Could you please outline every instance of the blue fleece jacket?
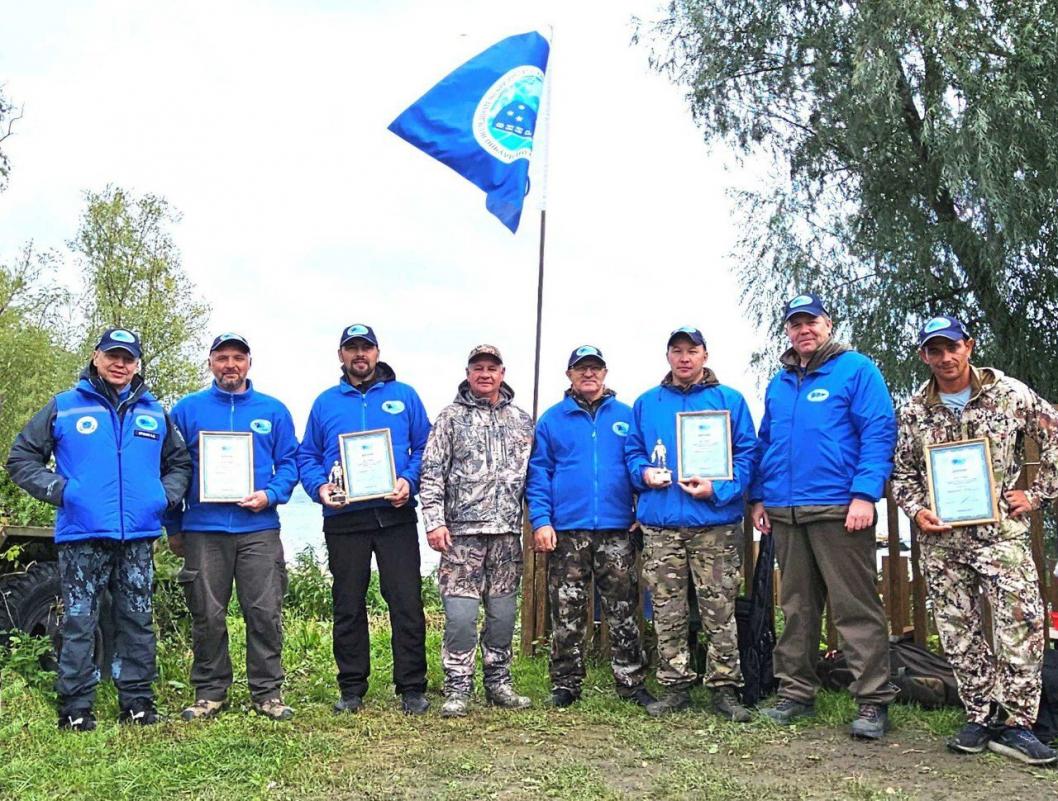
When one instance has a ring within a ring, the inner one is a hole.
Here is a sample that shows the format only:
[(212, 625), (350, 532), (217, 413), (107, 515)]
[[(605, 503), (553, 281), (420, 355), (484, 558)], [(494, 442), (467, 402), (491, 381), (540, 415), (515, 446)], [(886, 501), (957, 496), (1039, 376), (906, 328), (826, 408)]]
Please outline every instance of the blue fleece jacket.
[(765, 394), (765, 411), (759, 434), (756, 478), (750, 490), (750, 499), (774, 507), (849, 504), (854, 497), (874, 502), (883, 496), (885, 483), (891, 473), (897, 432), (894, 411), (888, 390), (878, 368), (864, 355), (846, 349), (805, 373), (790, 365), (773, 377)]
[[(753, 421), (743, 396), (736, 390), (718, 383), (708, 368), (703, 381), (684, 390), (672, 383), (669, 377), (658, 386), (642, 394), (633, 406), (633, 424), (625, 445), (625, 460), (631, 481), (638, 492), (637, 518), (642, 524), (658, 527), (703, 527), (732, 524), (740, 520), (743, 514), (745, 493), (751, 483), (756, 442)], [(694, 499), (676, 483), (677, 454), (676, 413), (683, 412), (727, 409), (731, 414), (733, 479), (713, 481), (713, 496), (707, 499)], [(668, 466), (673, 472), (673, 483), (666, 488), (650, 489), (643, 481), (643, 470), (652, 466), (650, 456), (658, 439), (663, 442), (668, 454)]]
[[(183, 435), (192, 458), (194, 472), (186, 497), (182, 514), (171, 515), (166, 522), (169, 530), (242, 533), (280, 528), (277, 505), (288, 502), (298, 477), (295, 455), (298, 445), (291, 415), (283, 403), (271, 396), (257, 391), (248, 380), (247, 389), (241, 393), (228, 393), (213, 383), (210, 387), (184, 397), (173, 408), (171, 418)], [(252, 432), (253, 443), (254, 491), (263, 490), (268, 498), (269, 506), (257, 513), (231, 503), (203, 503), (199, 501), (200, 468), (199, 435), (201, 431)]]
[(526, 492), (530, 521), (533, 528), (549, 525), (559, 531), (628, 529), (634, 519), (633, 492), (624, 463), (624, 446), (632, 421), (632, 408), (611, 396), (605, 398), (593, 416), (568, 395), (564, 400), (548, 409), (541, 417), (536, 428), (533, 452), (529, 462)]
[[(424, 407), (415, 390), (407, 384), (395, 380), (395, 374), (385, 363), (379, 362), (376, 368), (377, 381), (363, 393), (344, 378), (337, 385), (326, 390), (318, 396), (312, 407), (297, 457), (301, 483), (311, 499), (320, 504), (319, 487), (326, 484), (333, 464), (340, 459), (338, 435), (376, 429), (389, 428), (392, 442), (396, 475), (409, 483), (411, 495), (410, 506), (415, 506), (414, 496), (418, 493), (422, 456), (431, 427)], [(339, 509), (323, 508), (323, 516), (328, 517), (367, 508), (392, 506), (388, 500), (377, 499), (353, 503)]]

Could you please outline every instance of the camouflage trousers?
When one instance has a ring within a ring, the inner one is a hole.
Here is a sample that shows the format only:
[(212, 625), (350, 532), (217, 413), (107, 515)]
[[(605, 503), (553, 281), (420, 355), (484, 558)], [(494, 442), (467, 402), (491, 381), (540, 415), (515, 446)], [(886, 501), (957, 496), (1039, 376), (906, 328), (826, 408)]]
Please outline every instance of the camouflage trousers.
[(657, 528), (644, 526), (643, 574), (653, 597), (654, 623), (657, 636), (659, 662), (656, 675), (659, 684), (674, 689), (688, 688), (698, 677), (690, 664), (688, 582), (694, 581), (702, 627), (709, 641), (709, 672), (705, 679), (706, 687), (742, 686), (735, 615), (735, 600), (742, 584), (742, 532), (739, 524), (705, 528)]
[[(1036, 571), (1027, 538), (1015, 538), (992, 543), (971, 542), (956, 533), (921, 537), (920, 542), (927, 589), (943, 649), (954, 670), (960, 694), (969, 721), (984, 724), (989, 720), (991, 702), (1000, 703), (1006, 711), (1011, 724), (1031, 727), (1036, 720), (1041, 692), (1041, 673), (1044, 648), (1044, 610), (1038, 587)], [(986, 643), (978, 601), (980, 586), (992, 608), (994, 651)], [(937, 541), (941, 538), (959, 538), (958, 547), (949, 540)]]
[(58, 666), (56, 689), (62, 711), (92, 707), (100, 675), (95, 660), (95, 637), (103, 595), (110, 589), (115, 633), (114, 654), (111, 668), (121, 707), (128, 707), (133, 700), (153, 698), (152, 683), (157, 678), (156, 645), (152, 613), (153, 557), (151, 540), (120, 541), (96, 539), (59, 544), (57, 549), (64, 613), (61, 625), (63, 645)]
[(452, 547), (442, 553), (438, 576), (439, 588), (446, 616), (442, 653), (442, 664), (445, 674), (444, 695), (471, 694), (474, 685), (475, 647), (478, 643), (477, 622), (480, 604), (484, 605), (484, 620), (480, 636), (484, 683), (488, 689), (510, 684), (511, 646), (517, 609), (518, 592), (523, 566), (521, 536), (515, 533), (501, 534), (452, 536)]
[(638, 598), (639, 594), (635, 547), (628, 531), (604, 532), (578, 530), (557, 532), (556, 545), (548, 560), (548, 583), (552, 631), (550, 658), (550, 676), (553, 687), (566, 689), (578, 696), (585, 673), (584, 652), (589, 614), (594, 618), (594, 598), (588, 596), (588, 582), (594, 578), (594, 589), (598, 591), (610, 631), (612, 670), (619, 695), (630, 695), (643, 684), (646, 666), (637, 619)]

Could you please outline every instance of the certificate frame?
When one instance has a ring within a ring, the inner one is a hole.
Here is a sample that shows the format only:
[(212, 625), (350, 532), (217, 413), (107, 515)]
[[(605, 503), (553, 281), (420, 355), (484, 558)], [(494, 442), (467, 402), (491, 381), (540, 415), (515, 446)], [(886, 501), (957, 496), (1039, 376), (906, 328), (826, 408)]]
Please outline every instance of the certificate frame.
[[(252, 432), (214, 431), (199, 431), (198, 436), (198, 445), (199, 503), (237, 503), (254, 492), (254, 452)], [(210, 488), (207, 476), (207, 448), (206, 443), (211, 440), (226, 440), (237, 444), (237, 447), (246, 449), (247, 475), (245, 485), (248, 491), (235, 497), (235, 493), (220, 492)]]
[[(396, 488), (396, 475), (391, 433), (387, 427), (343, 434), (339, 435), (339, 448), (347, 503), (384, 498), (394, 493)], [(359, 440), (374, 446), (384, 447), (385, 453), (383, 469), (388, 471), (372, 478), (388, 479), (388, 486), (380, 486), (372, 482), (366, 487), (357, 488), (354, 484), (354, 477), (360, 473), (350, 472), (351, 452), (350, 446)]]
[[(959, 527), (997, 523), (999, 519), (998, 497), (992, 465), (990, 444), (988, 438), (977, 438), (952, 442), (929, 444), (925, 446), (927, 490), (931, 509), (944, 523), (953, 527)], [(962, 518), (943, 515), (941, 507), (941, 500), (937, 495), (936, 474), (936, 458), (939, 454), (958, 450), (966, 450), (979, 452), (986, 468), (985, 473), (986, 485), (989, 496), (990, 517), (975, 516)]]
[[(733, 480), (733, 453), (731, 427), (731, 416), (729, 410), (701, 410), (703, 411), (680, 412), (676, 413), (677, 445), (677, 481), (684, 481), (695, 476), (707, 480)], [(699, 473), (685, 472), (684, 445), (688, 437), (685, 431), (686, 424), (704, 417), (718, 418), (722, 420), (722, 431), (726, 448), (726, 468), (724, 472), (705, 475)]]

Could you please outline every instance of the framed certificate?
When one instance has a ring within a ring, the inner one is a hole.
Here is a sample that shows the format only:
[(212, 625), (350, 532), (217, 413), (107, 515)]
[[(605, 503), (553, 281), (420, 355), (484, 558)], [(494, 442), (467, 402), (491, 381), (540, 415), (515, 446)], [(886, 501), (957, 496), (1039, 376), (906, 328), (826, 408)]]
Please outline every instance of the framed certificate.
[(339, 435), (339, 446), (346, 494), (348, 502), (376, 499), (392, 494), (395, 490), (396, 480), (394, 458), (390, 432), (388, 428)]
[(230, 503), (240, 501), (254, 492), (253, 437), (251, 432), (200, 431), (198, 438), (199, 470), (199, 501), (206, 503)]
[(932, 511), (945, 523), (952, 526), (966, 526), (993, 523), (999, 520), (998, 501), (993, 474), (989, 442), (984, 438), (926, 446), (927, 485)]
[(677, 479), (681, 481), (694, 477), (711, 480), (729, 480), (733, 478), (733, 466), (730, 412), (726, 410), (713, 411), (681, 412), (676, 414), (677, 430)]

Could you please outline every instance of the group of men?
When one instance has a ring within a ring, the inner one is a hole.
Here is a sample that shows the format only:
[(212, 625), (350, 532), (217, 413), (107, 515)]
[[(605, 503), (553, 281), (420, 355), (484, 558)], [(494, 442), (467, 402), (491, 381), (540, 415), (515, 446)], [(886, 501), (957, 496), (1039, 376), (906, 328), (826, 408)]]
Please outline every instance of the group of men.
[[(522, 568), (522, 508), (526, 502), (536, 550), (549, 552), (552, 704), (562, 708), (578, 701), (583, 680), (585, 628), (598, 593), (610, 630), (616, 693), (658, 717), (690, 706), (689, 687), (702, 678), (718, 715), (742, 723), (753, 718), (739, 696), (742, 683), (734, 610), (741, 583), (742, 515), (748, 501), (755, 528), (776, 540), (784, 627), (775, 652), (778, 700), (760, 712), (780, 725), (814, 714), (821, 621), (826, 600), (855, 678), (850, 689), (860, 708), (850, 733), (871, 740), (885, 735), (891, 699), (886, 621), (876, 589), (875, 510), (892, 473), (893, 493), (920, 530), (927, 587), (943, 646), (956, 674), (968, 721), (948, 747), (971, 754), (989, 748), (1037, 765), (1056, 761), (1056, 754), (1030, 733), (1039, 701), (1044, 617), (1022, 516), (1058, 494), (1058, 417), (1050, 404), (998, 370), (971, 366), (974, 340), (955, 318), (937, 317), (924, 324), (916, 345), (932, 376), (896, 415), (878, 367), (834, 338), (829, 314), (818, 295), (791, 298), (783, 312), (790, 345), (766, 391), (764, 418), (757, 432), (744, 398), (707, 368), (708, 348), (698, 328), (678, 328), (666, 341), (666, 377), (628, 407), (607, 386), (604, 354), (592, 344), (575, 349), (566, 364), (570, 388), (537, 422), (514, 404), (500, 350), (488, 344), (473, 348), (455, 398), (431, 424), (418, 395), (379, 356), (379, 341), (372, 327), (359, 323), (343, 329), (339, 342), (340, 380), (316, 398), (299, 446), (288, 409), (251, 385), (249, 343), (236, 333), (217, 336), (209, 351), (212, 386), (179, 401), (168, 415), (139, 378), (140, 340), (126, 329), (107, 330), (75, 389), (60, 394), (32, 418), (13, 445), (7, 467), (17, 484), (58, 508), (56, 531), (65, 613), (58, 683), (60, 728), (93, 729), (93, 639), (103, 589), (113, 593), (118, 633), (113, 671), (124, 721), (147, 724), (158, 720), (150, 684), (156, 677), (151, 609), (151, 541), (167, 526), (171, 548), (185, 560), (181, 575), (193, 620), (195, 701), (181, 715), (188, 720), (212, 717), (224, 707), (233, 676), (224, 619), (234, 582), (246, 623), (247, 675), (254, 711), (280, 721), (293, 716), (281, 696), (282, 601), (286, 577), (276, 506), (288, 500), (297, 480), (321, 507), (335, 604), (333, 642), (340, 693), (336, 713), (361, 710), (371, 671), (366, 596), (373, 555), (392, 626), (393, 680), (406, 714), (428, 710), (416, 495), (430, 546), (441, 553), (438, 581), (445, 614), (443, 716), (466, 716), (473, 696), (476, 652), (480, 646), (486, 702), (511, 709), (531, 704), (511, 683), (511, 649)], [(989, 438), (1000, 522), (951, 528), (933, 512), (927, 490), (926, 445)], [(236, 503), (205, 503), (198, 497), (201, 431), (250, 432), (253, 442), (254, 492)], [(340, 435), (388, 428), (397, 484), (386, 497), (349, 501), (336, 479)], [(724, 411), (730, 422), (731, 477), (672, 476), (665, 455), (678, 453), (678, 413)], [(658, 645), (657, 699), (645, 687), (647, 665), (638, 624), (638, 534)], [(1024, 434), (1041, 443), (1041, 468), (1028, 492), (1012, 489), (1022, 467)], [(691, 602), (708, 643), (708, 669), (699, 677), (691, 659)], [(994, 647), (987, 644), (977, 606), (979, 591), (988, 596), (997, 622)]]

